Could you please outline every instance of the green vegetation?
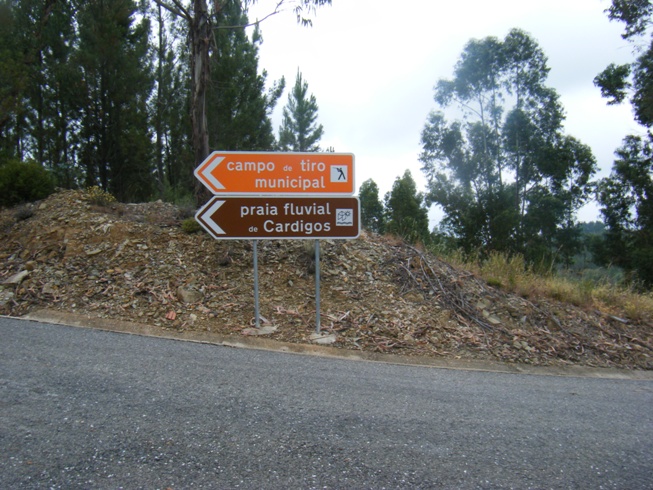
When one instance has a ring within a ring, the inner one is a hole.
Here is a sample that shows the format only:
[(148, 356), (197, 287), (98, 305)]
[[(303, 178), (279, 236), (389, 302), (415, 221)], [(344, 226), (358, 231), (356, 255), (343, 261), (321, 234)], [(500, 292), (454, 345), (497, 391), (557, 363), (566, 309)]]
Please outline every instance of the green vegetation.
[(98, 186), (91, 186), (86, 191), (86, 200), (91, 204), (99, 206), (109, 206), (117, 201), (115, 197), (110, 193), (104, 190)]
[[(595, 171), (595, 160), (589, 148), (574, 138), (563, 133), (564, 111), (556, 91), (545, 84), (549, 70), (545, 54), (531, 37), (519, 29), (512, 29), (502, 41), (493, 37), (469, 41), (456, 64), (453, 80), (442, 79), (437, 82), (434, 97), (441, 110), (430, 113), (422, 134), (423, 151), (420, 157), (429, 184), (425, 202), (439, 204), (445, 212), (444, 225), (459, 246), (467, 252), (482, 251), (486, 254), (496, 251), (523, 255), (529, 263), (551, 264), (557, 259), (569, 263), (579, 249), (579, 233), (572, 216), (587, 201), (591, 190), (590, 179)], [(464, 118), (449, 121), (443, 111), (457, 106)]]
[[(629, 102), (645, 134), (627, 135), (617, 152), (611, 176), (592, 182), (597, 165), (589, 147), (563, 132), (564, 110), (554, 89), (545, 85), (549, 70), (546, 56), (533, 38), (519, 29), (512, 29), (504, 39), (489, 37), (468, 42), (455, 66), (453, 78), (439, 80), (435, 87), (435, 100), (440, 109), (430, 114), (423, 130), (420, 160), (429, 183), (424, 196), (415, 189), (404, 190), (401, 199), (390, 200), (388, 195), (380, 215), (373, 181), (367, 181), (360, 190), (363, 224), (369, 231), (394, 233), (413, 243), (417, 241), (475, 271), (490, 284), (529, 297), (537, 294), (582, 306), (619, 311), (630, 318), (651, 315), (651, 297), (646, 292), (653, 288), (653, 105), (653, 44), (646, 50), (653, 32), (649, 27), (653, 11), (648, 2), (625, 2), (614, 0), (607, 11), (610, 19), (625, 23), (624, 39), (632, 42), (638, 58), (631, 65), (611, 65), (594, 80), (610, 104)], [(576, 211), (595, 194), (605, 221), (582, 225), (576, 221)], [(420, 232), (424, 206), (438, 204), (445, 214), (437, 229), (426, 235)], [(457, 116), (462, 118), (449, 120), (447, 111)], [(415, 207), (407, 207), (407, 203), (420, 203)]]
[(190, 234), (196, 233), (202, 230), (201, 225), (197, 222), (195, 218), (188, 218), (183, 220), (181, 225), (182, 229), (185, 233)]
[[(35, 161), (53, 174), (57, 186), (65, 188), (101, 187), (122, 202), (135, 202), (170, 196), (192, 195), (196, 205), (203, 201), (202, 190), (193, 175), (194, 167), (208, 155), (209, 149), (271, 151), (278, 147), (270, 115), (286, 87), (283, 78), (266, 88), (267, 73), (259, 67), (258, 48), (262, 40), (258, 28), (248, 35), (247, 1), (231, 0), (216, 2), (196, 1), (190, 6), (182, 2), (163, 0), (112, 0), (80, 2), (54, 2), (46, 0), (0, 1), (0, 161)], [(298, 22), (308, 26), (318, 7), (330, 4), (330, 0), (305, 0), (291, 7)], [(273, 6), (277, 13), (286, 10), (291, 0), (282, 0)]]
[(610, 19), (622, 22), (626, 25), (622, 37), (632, 43), (637, 56), (636, 62), (625, 65), (610, 64), (594, 81), (610, 105), (628, 101), (632, 106), (636, 122), (645, 128), (645, 134), (626, 135), (621, 146), (616, 152), (617, 158), (614, 163), (611, 175), (597, 183), (597, 197), (605, 220), (606, 232), (603, 240), (594, 244), (595, 261), (604, 264), (616, 264), (624, 269), (631, 284), (650, 290), (653, 286), (653, 137), (651, 130), (653, 125), (653, 46), (650, 42), (653, 34), (649, 27), (653, 11), (650, 2), (613, 0), (611, 6), (607, 11)]
[(424, 204), (424, 196), (417, 191), (417, 186), (408, 169), (402, 177), (396, 179), (391, 190), (385, 197), (385, 207), (386, 211), (385, 222), (385, 228), (387, 232), (402, 237), (411, 243), (424, 242), (429, 242), (430, 236), (428, 228), (428, 211)]
[(54, 191), (54, 181), (50, 173), (46, 169), (34, 162), (22, 162), (14, 160), (0, 166), (0, 206), (13, 206), (21, 203), (32, 202), (46, 197)]
[(323, 136), (324, 130), (323, 126), (316, 123), (318, 108), (316, 97), (312, 94), (308, 96), (308, 83), (303, 79), (302, 74), (298, 71), (295, 84), (288, 98), (287, 104), (283, 109), (283, 118), (279, 133), (279, 149), (283, 151), (312, 152), (320, 151), (319, 142)]
[(361, 184), (359, 191), (359, 196), (361, 216), (361, 225), (366, 229), (375, 233), (383, 233), (385, 230), (385, 219), (384, 208), (379, 198), (379, 189), (377, 185), (371, 178)]
[(653, 294), (640, 292), (629, 287), (604, 280), (596, 280), (577, 278), (554, 272), (543, 274), (537, 272), (527, 265), (523, 257), (519, 255), (511, 256), (505, 253), (493, 252), (484, 260), (472, 259), (459, 252), (453, 252), (443, 257), (455, 266), (472, 272), (492, 286), (531, 300), (548, 298), (565, 303), (569, 303), (582, 308), (595, 310), (630, 321), (643, 321), (653, 319)]

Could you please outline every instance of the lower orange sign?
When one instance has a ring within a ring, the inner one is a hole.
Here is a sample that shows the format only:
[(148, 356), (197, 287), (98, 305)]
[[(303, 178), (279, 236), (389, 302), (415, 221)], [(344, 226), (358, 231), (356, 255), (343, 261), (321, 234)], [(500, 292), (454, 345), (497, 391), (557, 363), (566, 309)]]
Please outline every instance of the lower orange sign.
[(350, 239), (358, 237), (360, 233), (360, 214), (358, 197), (304, 197), (300, 198), (288, 197), (214, 197), (196, 213), (196, 219), (204, 229), (217, 239), (309, 239), (332, 238)]

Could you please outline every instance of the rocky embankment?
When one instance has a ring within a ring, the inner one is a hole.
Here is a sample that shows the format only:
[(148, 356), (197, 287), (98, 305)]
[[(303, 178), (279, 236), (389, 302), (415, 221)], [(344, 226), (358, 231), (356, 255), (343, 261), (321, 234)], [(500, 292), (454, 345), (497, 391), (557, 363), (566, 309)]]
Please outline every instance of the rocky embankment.
[(187, 234), (180, 226), (184, 213), (167, 203), (93, 205), (84, 191), (62, 191), (39, 203), (0, 211), (0, 313), (19, 316), (43, 308), (147, 324), (161, 331), (199, 331), (231, 336), (258, 335), (285, 342), (300, 343), (316, 342), (353, 350), (462, 359), (478, 359), (537, 365), (575, 365), (653, 370), (653, 329), (650, 319), (633, 321), (547, 299), (522, 298), (493, 287), (471, 274), (393, 238), (364, 234), (354, 241), (321, 241), (321, 337), (315, 338), (315, 277), (311, 241), (261, 241), (259, 247), (261, 330), (254, 327), (252, 242), (212, 240), (205, 232)]

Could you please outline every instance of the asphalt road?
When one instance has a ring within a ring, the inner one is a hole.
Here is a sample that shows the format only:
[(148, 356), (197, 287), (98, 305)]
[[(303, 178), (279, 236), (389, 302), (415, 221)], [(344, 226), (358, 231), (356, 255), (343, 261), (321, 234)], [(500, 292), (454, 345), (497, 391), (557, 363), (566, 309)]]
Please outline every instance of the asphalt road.
[(653, 381), (570, 378), (448, 370), (331, 359), (166, 340), (0, 318), (0, 488), (127, 488), (365, 489), (424, 488), (479, 489), (653, 489)]

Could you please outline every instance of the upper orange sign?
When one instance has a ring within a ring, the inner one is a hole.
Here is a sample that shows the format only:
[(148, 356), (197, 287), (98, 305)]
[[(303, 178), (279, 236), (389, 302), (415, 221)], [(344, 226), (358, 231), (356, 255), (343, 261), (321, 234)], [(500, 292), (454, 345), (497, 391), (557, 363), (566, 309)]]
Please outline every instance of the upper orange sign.
[(209, 155), (195, 170), (194, 175), (214, 194), (257, 194), (261, 195), (282, 194), (315, 194), (352, 195), (354, 191), (354, 155), (349, 153), (295, 153), (263, 152), (251, 153), (216, 151)]

